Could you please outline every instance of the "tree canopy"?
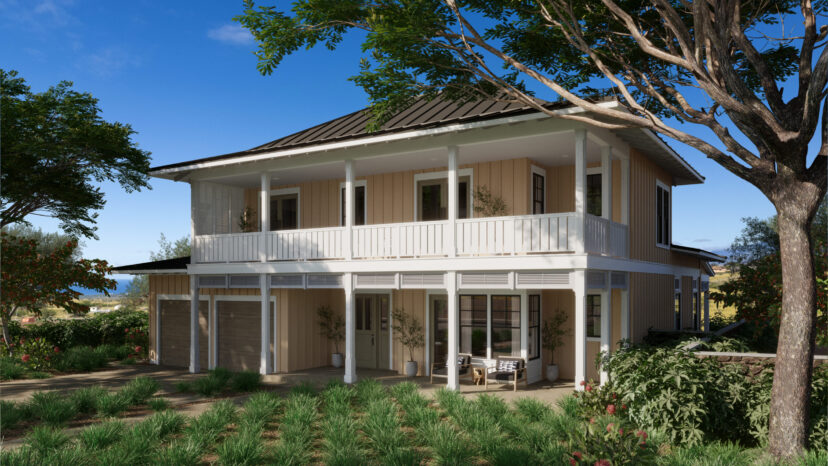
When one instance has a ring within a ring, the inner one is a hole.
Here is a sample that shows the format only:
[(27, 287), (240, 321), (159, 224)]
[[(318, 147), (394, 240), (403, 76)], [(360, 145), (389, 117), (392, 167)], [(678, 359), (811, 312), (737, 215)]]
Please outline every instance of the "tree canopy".
[(90, 94), (73, 91), (71, 82), (64, 81), (41, 93), (34, 93), (17, 72), (0, 70), (0, 152), (3, 156), (0, 160), (0, 226), (24, 222), (29, 215), (44, 215), (59, 219), (62, 230), (74, 236), (95, 237), (96, 211), (102, 209), (105, 203), (104, 194), (99, 185), (107, 181), (119, 183), (127, 192), (148, 188), (149, 152), (141, 150), (131, 138), (135, 134), (130, 125), (102, 120), (98, 100)]

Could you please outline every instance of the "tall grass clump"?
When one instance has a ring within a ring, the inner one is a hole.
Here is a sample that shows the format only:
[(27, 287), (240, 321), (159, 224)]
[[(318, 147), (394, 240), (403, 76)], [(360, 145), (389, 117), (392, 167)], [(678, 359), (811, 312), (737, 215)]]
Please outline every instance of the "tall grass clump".
[(112, 417), (117, 416), (128, 409), (130, 404), (129, 399), (120, 392), (116, 392), (114, 393), (109, 393), (101, 396), (98, 400), (96, 406), (96, 412), (98, 417)]
[(129, 403), (134, 405), (143, 404), (157, 392), (159, 388), (158, 382), (153, 378), (145, 376), (141, 376), (132, 380), (126, 385), (121, 390), (122, 395), (127, 399)]
[(63, 372), (75, 371), (82, 372), (87, 372), (104, 367), (108, 364), (108, 358), (106, 354), (101, 351), (88, 346), (75, 346), (66, 350), (56, 362), (56, 369)]
[(307, 381), (304, 381), (299, 384), (291, 388), (290, 393), (292, 395), (298, 395), (303, 394), (312, 397), (316, 396), (317, 392), (316, 388), (312, 383)]
[(260, 373), (253, 371), (242, 371), (233, 374), (231, 381), (231, 386), (233, 390), (241, 392), (249, 392), (258, 389), (261, 384), (262, 376)]
[(25, 372), (25, 368), (16, 361), (8, 357), (0, 357), (0, 380), (12, 380), (22, 378)]
[(352, 404), (355, 390), (340, 384), (329, 384), (326, 389), (320, 394), (324, 404), (324, 416), (321, 423), (322, 437), (322, 455), (324, 463), (336, 465), (355, 465), (364, 464), (366, 455), (358, 433), (358, 426)]
[(32, 414), (45, 423), (52, 426), (58, 426), (64, 424), (76, 416), (78, 412), (72, 401), (57, 392), (37, 392), (32, 395), (29, 405)]
[(237, 417), (237, 412), (235, 406), (230, 402), (225, 399), (214, 404), (210, 409), (191, 421), (189, 425), (184, 429), (185, 437), (194, 442), (201, 450), (214, 443), (221, 433), (226, 429), (227, 425), (235, 421)]
[(260, 435), (261, 431), (257, 429), (248, 428), (242, 429), (236, 434), (228, 438), (223, 442), (217, 446), (216, 451), (219, 464), (226, 465), (240, 465), (261, 464), (265, 449)]
[(265, 423), (270, 421), (277, 413), (281, 406), (282, 402), (281, 398), (271, 393), (265, 392), (260, 392), (251, 396), (245, 403), (243, 412), (241, 416), (245, 421), (255, 423)]
[(474, 463), (474, 454), (476, 442), (473, 442), (456, 429), (449, 423), (438, 422), (427, 425), (418, 427), (417, 431), (418, 435), (431, 450), (433, 458), (437, 464), (465, 465)]
[(355, 385), (355, 388), (357, 401), (362, 407), (366, 407), (371, 402), (378, 399), (388, 398), (388, 392), (382, 385), (382, 384), (374, 379), (366, 379), (368, 378), (359, 380)]
[(30, 409), (24, 404), (20, 404), (10, 401), (0, 400), (0, 430), (4, 431), (16, 427), (21, 422), (27, 420), (31, 416)]
[(166, 410), (170, 408), (170, 403), (167, 399), (159, 397), (155, 397), (147, 400), (147, 405), (151, 410), (156, 411), (162, 411)]
[(97, 386), (86, 387), (75, 390), (69, 394), (69, 398), (79, 413), (84, 414), (93, 414), (96, 410), (97, 404), (99, 399), (107, 394), (106, 390), (103, 387)]
[(158, 450), (154, 458), (152, 459), (151, 464), (158, 466), (176, 465), (177, 466), (194, 466), (202, 464), (201, 457), (203, 453), (203, 449), (198, 441), (188, 438), (175, 440), (165, 448)]
[(125, 430), (125, 425), (122, 421), (116, 420), (105, 422), (87, 427), (79, 433), (78, 438), (80, 445), (89, 450), (102, 450), (119, 441), (122, 437)]
[(317, 398), (303, 393), (293, 393), (287, 399), (279, 430), (280, 434), (280, 440), (274, 451), (274, 462), (278, 464), (303, 464), (309, 462), (311, 455), (311, 446), (313, 439), (312, 425), (316, 418), (318, 402)]
[(379, 463), (384, 464), (418, 464), (421, 459), (419, 454), (411, 447), (405, 434), (400, 428), (400, 420), (397, 405), (388, 399), (380, 399), (370, 403), (367, 408), (363, 422), (362, 428), (365, 435), (368, 439), (370, 448), (376, 456)]
[(42, 457), (45, 457), (57, 450), (64, 447), (69, 441), (69, 437), (61, 430), (48, 426), (36, 426), (26, 436), (23, 443)]

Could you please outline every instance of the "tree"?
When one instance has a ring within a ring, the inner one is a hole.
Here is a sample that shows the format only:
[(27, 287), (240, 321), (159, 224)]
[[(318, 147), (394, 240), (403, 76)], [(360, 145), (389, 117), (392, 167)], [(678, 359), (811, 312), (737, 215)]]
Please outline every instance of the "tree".
[(77, 245), (74, 250), (70, 258), (74, 260), (79, 260), (82, 256), (82, 244), (77, 238), (58, 232), (45, 232), (39, 228), (35, 228), (30, 225), (22, 224), (17, 224), (2, 228), (2, 232), (10, 236), (35, 241), (39, 254), (50, 254), (65, 246), (68, 241), (77, 241)]
[[(736, 0), (558, 0), (511, 2), (484, 0), (341, 1), (295, 0), (289, 14), (272, 7), (257, 7), (247, 0), (243, 14), (236, 18), (258, 41), (258, 70), (269, 75), (289, 53), (320, 44), (334, 50), (352, 30), (358, 33), (365, 53), (359, 74), (352, 79), (370, 95), (374, 117), (373, 129), (416, 98), (444, 98), (461, 101), (483, 98), (519, 103), (553, 116), (609, 128), (642, 127), (689, 145), (758, 188), (774, 205), (778, 214), (783, 283), (781, 326), (770, 413), (769, 449), (777, 457), (792, 457), (804, 449), (815, 333), (816, 289), (809, 231), (819, 200), (825, 195), (828, 152), (828, 127), (824, 115), (820, 130), (822, 142), (817, 154), (808, 154), (808, 144), (816, 135), (821, 113), (825, 114), (828, 71), (827, 26), (817, 27), (817, 17), (828, 9), (825, 1), (789, 0), (747, 2)], [(530, 91), (525, 80), (589, 112), (557, 115)], [(784, 36), (791, 22), (797, 23), (797, 36)], [(602, 97), (613, 97), (618, 105), (603, 105)], [(710, 134), (718, 143), (710, 143), (699, 131)]]
[(0, 275), (0, 318), (2, 322), (3, 338), (9, 353), (11, 340), (9, 329), (9, 323), (19, 309), (27, 309), (39, 316), (41, 306), (50, 305), (59, 306), (72, 313), (79, 314), (88, 312), (89, 307), (76, 301), (81, 294), (70, 287), (82, 287), (92, 289), (108, 295), (108, 290), (116, 287), (115, 280), (107, 278), (110, 268), (106, 261), (101, 260), (73, 259), (77, 246), (77, 240), (70, 240), (50, 253), (39, 252), (41, 247), (36, 240), (14, 237), (2, 231), (0, 238), (3, 267)]
[(17, 72), (0, 70), (0, 133), (2, 137), (0, 141), (0, 183), (3, 187), (0, 197), (0, 226), (26, 222), (29, 215), (45, 215), (59, 219), (62, 230), (74, 236), (95, 237), (96, 210), (100, 210), (105, 204), (104, 194), (97, 184), (108, 181), (117, 182), (128, 192), (148, 187), (149, 152), (138, 149), (131, 138), (135, 133), (129, 125), (106, 122), (99, 115), (98, 101), (90, 94), (73, 91), (71, 82), (64, 81), (42, 93), (33, 93), (23, 79), (17, 77)]
[[(190, 255), (190, 239), (186, 236), (182, 237), (177, 240), (170, 242), (162, 232), (158, 241), (159, 247), (159, 251), (150, 251), (150, 260), (155, 261), (185, 257)], [(134, 305), (142, 303), (146, 300), (149, 294), (149, 283), (147, 275), (142, 274), (134, 276), (124, 293), (127, 299)]]

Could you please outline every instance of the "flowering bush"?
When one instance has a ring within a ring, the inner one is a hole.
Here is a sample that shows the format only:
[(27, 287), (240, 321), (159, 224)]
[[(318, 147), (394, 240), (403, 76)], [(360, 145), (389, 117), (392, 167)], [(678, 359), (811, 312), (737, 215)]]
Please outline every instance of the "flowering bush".
[(647, 433), (640, 429), (636, 429), (626, 421), (614, 416), (604, 416), (590, 420), (570, 432), (570, 444), (573, 449), (569, 459), (570, 465), (600, 465), (651, 464), (655, 462), (656, 448), (647, 441)]
[(574, 395), (578, 400), (579, 414), (585, 419), (590, 419), (600, 416), (617, 414), (621, 416), (626, 414), (627, 406), (619, 397), (619, 396), (610, 384), (606, 384), (601, 386), (591, 380), (587, 382), (582, 380), (581, 384), (584, 388), (583, 392), (577, 393)]
[(131, 356), (137, 359), (146, 358), (147, 354), (148, 338), (148, 331), (144, 328), (126, 328), (125, 331), (125, 345), (129, 346), (133, 350)]
[(36, 338), (32, 339), (21, 339), (17, 345), (12, 346), (14, 356), (30, 370), (39, 371), (50, 369), (55, 361), (56, 358), (60, 356), (60, 351), (58, 347), (41, 338)]

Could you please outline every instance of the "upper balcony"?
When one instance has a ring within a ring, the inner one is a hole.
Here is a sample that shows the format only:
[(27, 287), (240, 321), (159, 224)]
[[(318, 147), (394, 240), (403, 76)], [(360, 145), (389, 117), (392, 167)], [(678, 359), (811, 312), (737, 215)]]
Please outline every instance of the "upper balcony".
[(350, 152), (342, 156), (321, 154), (303, 163), (260, 164), (259, 170), (192, 179), (193, 263), (220, 263), (346, 260), (352, 261), (446, 257), (485, 257), (556, 254), (592, 254), (624, 258), (629, 256), (629, 159), (623, 143), (581, 129), (549, 130), (510, 128), (509, 137), (461, 137), (434, 139), (430, 147), (387, 148), (387, 152)]

